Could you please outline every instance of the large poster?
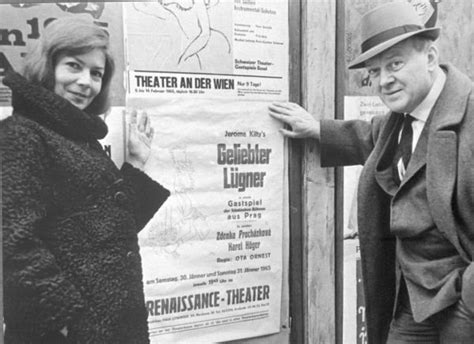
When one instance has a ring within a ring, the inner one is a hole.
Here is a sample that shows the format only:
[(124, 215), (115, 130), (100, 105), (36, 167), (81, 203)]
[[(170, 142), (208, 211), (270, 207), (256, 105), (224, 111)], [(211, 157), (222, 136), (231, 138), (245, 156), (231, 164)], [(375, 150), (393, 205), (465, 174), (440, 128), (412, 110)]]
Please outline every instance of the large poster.
[[(119, 167), (126, 157), (128, 115), (133, 111), (146, 112), (155, 132), (145, 172), (171, 191), (171, 196), (139, 235), (143, 266), (146, 306), (149, 317), (151, 343), (211, 343), (278, 333), (282, 325), (281, 312), (283, 261), (285, 244), (282, 239), (288, 231), (287, 194), (287, 155), (284, 137), (277, 131), (282, 125), (268, 115), (268, 101), (288, 99), (288, 1), (163, 0), (145, 3), (89, 2), (40, 3), (15, 5), (0, 5), (0, 78), (7, 63), (19, 70), (26, 47), (39, 38), (45, 25), (53, 18), (61, 16), (83, 16), (92, 18), (110, 32), (117, 70), (113, 82), (111, 110), (102, 116), (110, 129), (102, 144), (104, 149)], [(0, 119), (10, 114), (10, 93), (0, 82)]]
[(286, 99), (288, 95), (288, 1), (194, 0), (165, 0), (157, 2), (149, 2), (124, 4), (124, 13), (129, 69), (129, 93), (136, 95), (150, 94), (174, 96), (239, 98), (250, 99)]
[(268, 101), (288, 99), (288, 22), (286, 1), (166, 1), (123, 4), (127, 75), (127, 111), (146, 111), (155, 131), (151, 157), (146, 166), (147, 173), (171, 190), (170, 198), (140, 234), (140, 244), (143, 261), (146, 304), (148, 311), (151, 343), (170, 342), (219, 342), (280, 332), (280, 320), (282, 281), (283, 231), (287, 230), (286, 193), (287, 186), (285, 142), (278, 129), (282, 126), (268, 115)]
[(178, 101), (134, 98), (128, 100), (128, 107), (145, 109), (155, 131), (151, 156), (146, 166), (146, 172), (169, 189), (172, 195), (139, 236), (143, 265), (146, 303), (148, 311), (151, 343), (170, 342), (188, 343), (191, 337), (197, 342), (214, 342), (249, 337), (278, 332), (280, 327), (280, 317), (282, 262), (282, 235), (285, 212), (284, 188), (286, 187), (284, 142), (278, 132), (279, 124), (271, 121), (266, 114), (267, 103), (205, 100), (184, 100)]

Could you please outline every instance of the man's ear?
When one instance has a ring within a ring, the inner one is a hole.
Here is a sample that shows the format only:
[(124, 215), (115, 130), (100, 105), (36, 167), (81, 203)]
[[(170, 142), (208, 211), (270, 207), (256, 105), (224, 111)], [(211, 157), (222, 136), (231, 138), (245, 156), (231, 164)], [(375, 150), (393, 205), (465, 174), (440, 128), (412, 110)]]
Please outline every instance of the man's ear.
[(439, 53), (437, 48), (434, 44), (430, 44), (427, 51), (428, 65), (428, 69), (429, 71), (433, 71), (438, 67), (439, 59)]

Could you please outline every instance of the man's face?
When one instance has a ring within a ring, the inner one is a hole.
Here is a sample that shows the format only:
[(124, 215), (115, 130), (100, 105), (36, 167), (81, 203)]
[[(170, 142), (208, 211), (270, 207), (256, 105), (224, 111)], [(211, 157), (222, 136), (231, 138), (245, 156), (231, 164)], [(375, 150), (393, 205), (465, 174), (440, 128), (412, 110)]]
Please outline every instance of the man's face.
[(406, 113), (410, 113), (421, 103), (428, 93), (432, 85), (434, 68), (437, 64), (437, 51), (433, 46), (427, 47), (421, 51), (416, 50), (412, 40), (409, 39), (398, 44), (367, 61), (366, 66), (372, 82), (378, 94), (387, 107), (394, 112)]

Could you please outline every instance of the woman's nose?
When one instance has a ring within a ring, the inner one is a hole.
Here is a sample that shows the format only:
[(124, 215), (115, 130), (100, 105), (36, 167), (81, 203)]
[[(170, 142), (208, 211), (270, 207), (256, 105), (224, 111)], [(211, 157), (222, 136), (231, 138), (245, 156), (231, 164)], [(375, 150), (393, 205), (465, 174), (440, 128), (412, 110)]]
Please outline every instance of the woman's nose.
[(81, 85), (88, 86), (90, 86), (91, 82), (91, 78), (90, 71), (86, 69), (83, 69), (78, 76), (77, 83)]

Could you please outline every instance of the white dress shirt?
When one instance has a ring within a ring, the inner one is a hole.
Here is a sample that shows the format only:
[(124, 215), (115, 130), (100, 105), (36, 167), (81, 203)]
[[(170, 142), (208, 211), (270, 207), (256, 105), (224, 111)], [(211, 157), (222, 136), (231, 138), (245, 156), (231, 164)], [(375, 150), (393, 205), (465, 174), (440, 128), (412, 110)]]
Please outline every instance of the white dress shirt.
[[(422, 131), (431, 111), (440, 95), (446, 81), (446, 76), (443, 70), (439, 66), (438, 68), (439, 70), (431, 88), (428, 94), (425, 98), (413, 111), (410, 115), (416, 119), (411, 123), (413, 131), (412, 152), (414, 152)], [(400, 132), (399, 141), (402, 134)]]

